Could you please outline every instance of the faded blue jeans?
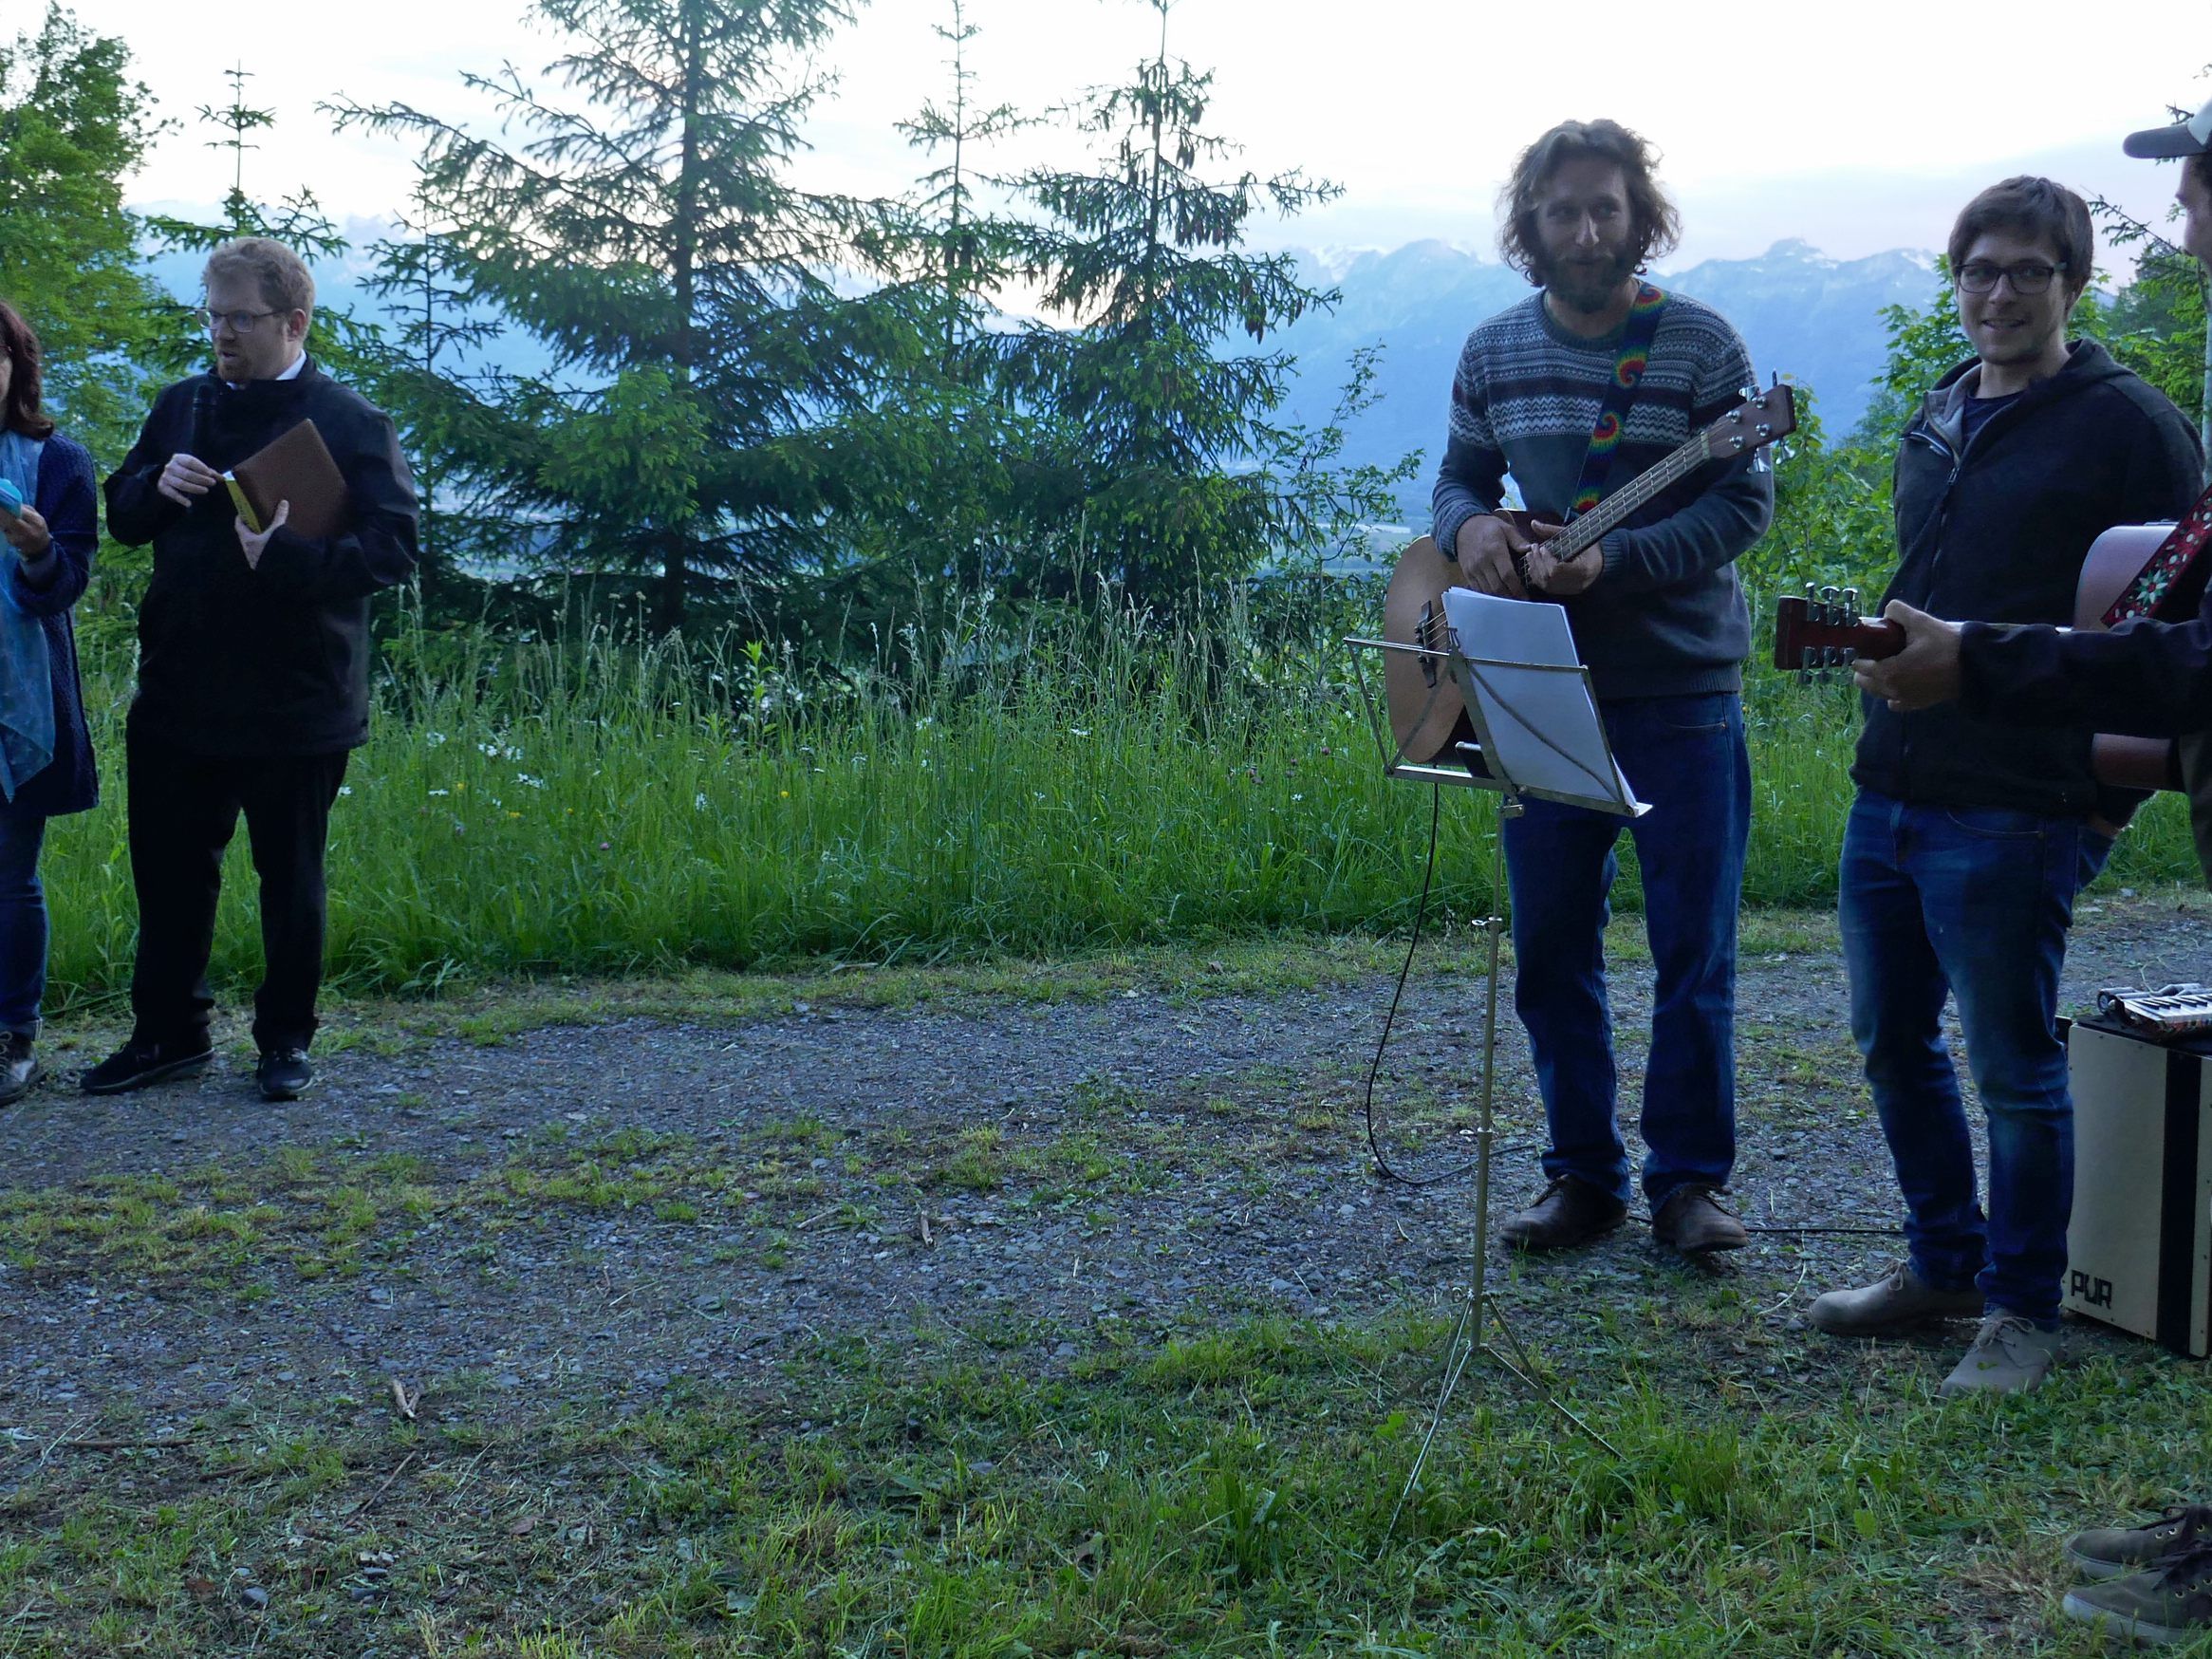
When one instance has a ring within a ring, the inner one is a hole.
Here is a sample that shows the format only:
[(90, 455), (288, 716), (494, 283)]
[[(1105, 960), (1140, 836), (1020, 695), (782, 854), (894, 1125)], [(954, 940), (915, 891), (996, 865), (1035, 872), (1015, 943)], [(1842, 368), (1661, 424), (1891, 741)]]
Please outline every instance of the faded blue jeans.
[(1603, 951), (1619, 833), (1626, 827), (1636, 848), (1656, 983), (1641, 1128), (1647, 1147), (1642, 1188), (1654, 1212), (1682, 1185), (1723, 1186), (1734, 1161), (1734, 1014), (1738, 920), (1752, 794), (1740, 700), (1734, 693), (1608, 700), (1600, 709), (1614, 754), (1636, 796), (1653, 809), (1637, 821), (1532, 798), (1504, 827), (1516, 967), (1515, 1008), (1527, 1031), (1551, 1133), (1542, 1166), (1550, 1179), (1569, 1175), (1626, 1202), (1629, 1196), (1628, 1164), (1616, 1115), (1617, 1074)]
[(46, 974), (49, 924), (37, 867), (46, 822), (46, 814), (0, 804), (0, 1031), (36, 1036)]
[[(2073, 1186), (2073, 1129), (2065, 1049), (2054, 1028), (2058, 985), (2075, 894), (2100, 870), (2112, 844), (2079, 821), (2002, 809), (1922, 806), (1862, 791), (1846, 821), (1838, 914), (1850, 990), (1852, 1029), (1907, 1208), (1906, 1240), (1913, 1272), (1938, 1289), (1980, 1288), (1988, 1304), (2051, 1326), (2058, 1319)], [(1955, 996), (1969, 1065), (1988, 1122), (1990, 1206), (1986, 1218), (1978, 1199), (1975, 1164), (1957, 1073), (1940, 1024), (1947, 996)]]

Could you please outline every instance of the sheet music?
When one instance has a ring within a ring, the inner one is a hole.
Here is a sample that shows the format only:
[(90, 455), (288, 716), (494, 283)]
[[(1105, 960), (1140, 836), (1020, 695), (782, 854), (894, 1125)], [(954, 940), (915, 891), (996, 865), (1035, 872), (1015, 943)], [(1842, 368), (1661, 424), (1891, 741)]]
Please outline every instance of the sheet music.
[(1522, 788), (1611, 811), (1645, 811), (1613, 757), (1582, 675), (1545, 671), (1580, 665), (1565, 611), (1559, 605), (1496, 598), (1455, 587), (1444, 594), (1446, 617), (1464, 657), (1483, 662), (1467, 691), (1491, 736), (1497, 769)]

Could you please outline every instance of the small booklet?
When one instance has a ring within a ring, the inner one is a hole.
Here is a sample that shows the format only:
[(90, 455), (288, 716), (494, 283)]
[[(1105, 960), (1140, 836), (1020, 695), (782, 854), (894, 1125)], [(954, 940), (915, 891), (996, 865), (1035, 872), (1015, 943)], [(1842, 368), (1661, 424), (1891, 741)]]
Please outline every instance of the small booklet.
[(241, 519), (257, 533), (266, 529), (282, 502), (289, 502), (286, 527), (304, 537), (316, 538), (337, 533), (349, 526), (351, 515), (347, 487), (312, 419), (305, 419), (222, 475)]

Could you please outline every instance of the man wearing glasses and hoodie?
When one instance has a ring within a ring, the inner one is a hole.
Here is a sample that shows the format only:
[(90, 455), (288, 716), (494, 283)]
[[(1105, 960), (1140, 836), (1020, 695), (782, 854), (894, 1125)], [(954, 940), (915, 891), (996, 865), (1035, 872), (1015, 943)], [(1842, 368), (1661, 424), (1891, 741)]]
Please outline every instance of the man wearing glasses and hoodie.
[[(1941, 620), (1983, 614), (1947, 605), (1940, 593), (1890, 605), (1884, 613), (1905, 628), (1905, 649), (1887, 662), (1858, 663), (1855, 674), (1871, 705), (1906, 719), (1943, 712), (2020, 736), (2053, 739), (2092, 729), (2146, 736), (2180, 736), (2212, 731), (2212, 587), (2203, 584), (2203, 564), (2212, 557), (2212, 490), (2188, 508), (2155, 561), (2177, 591), (2198, 590), (2194, 616), (2164, 616), (2160, 606), (2103, 631)], [(2090, 1530), (2070, 1538), (2064, 1554), (2082, 1581), (2063, 1598), (2063, 1613), (2144, 1643), (2177, 1646), (2212, 1633), (2212, 1504), (2184, 1504), (2147, 1523)], [(2123, 146), (2130, 157), (2183, 160), (2176, 196), (2184, 214), (2183, 249), (2212, 270), (2212, 102), (2186, 120), (2131, 134)], [(2201, 758), (2192, 781), (2199, 847), (2212, 845), (2212, 792), (2204, 789)], [(2136, 514), (2145, 522), (2176, 513)]]
[[(1854, 1033), (1906, 1206), (1907, 1259), (1873, 1285), (1824, 1294), (1808, 1313), (1815, 1328), (1855, 1337), (1949, 1316), (1980, 1319), (1974, 1341), (1942, 1385), (1945, 1392), (2026, 1390), (2041, 1382), (2055, 1358), (2073, 1185), (2073, 1118), (2065, 1051), (2055, 1029), (2057, 985), (2076, 891), (2100, 869), (2112, 846), (2110, 803), (2091, 775), (2089, 729), (2022, 726), (1999, 709), (1951, 704), (1914, 712), (1870, 696), (1851, 774), (1859, 791), (1845, 828), (1838, 904)], [(1904, 435), (1894, 472), (1899, 564), (1885, 600), (1990, 624), (2068, 624), (2090, 545), (2111, 525), (2174, 518), (2188, 509), (2202, 479), (2195, 434), (2171, 402), (2091, 342), (2067, 340), (2068, 318), (2091, 278), (2095, 247), (2085, 203), (2047, 178), (2014, 177), (1981, 192), (1960, 215), (1947, 248), (1961, 326), (1977, 356), (1941, 379)], [(1989, 1132), (1988, 1212), (1983, 1211), (1959, 1082), (1940, 1020), (1953, 996)]]

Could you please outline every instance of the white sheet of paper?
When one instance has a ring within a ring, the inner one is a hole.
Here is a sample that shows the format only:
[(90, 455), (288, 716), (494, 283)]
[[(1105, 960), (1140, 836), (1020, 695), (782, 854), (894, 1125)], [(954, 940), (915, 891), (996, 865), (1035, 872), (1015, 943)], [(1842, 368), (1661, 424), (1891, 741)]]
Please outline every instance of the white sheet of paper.
[(1466, 691), (1488, 729), (1496, 753), (1493, 768), (1523, 789), (1573, 799), (1596, 808), (1645, 811), (1609, 752), (1599, 718), (1582, 676), (1544, 671), (1545, 667), (1573, 667), (1579, 662), (1564, 608), (1558, 605), (1496, 598), (1455, 587), (1444, 594), (1446, 616), (1465, 657), (1486, 661)]

